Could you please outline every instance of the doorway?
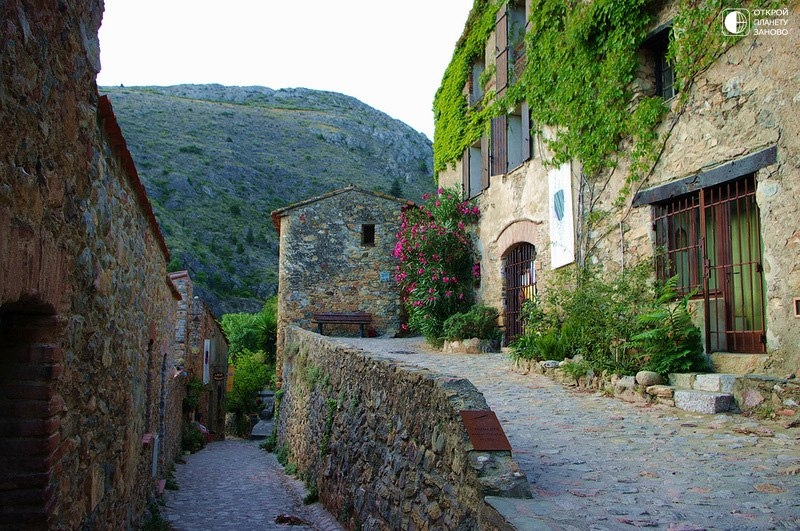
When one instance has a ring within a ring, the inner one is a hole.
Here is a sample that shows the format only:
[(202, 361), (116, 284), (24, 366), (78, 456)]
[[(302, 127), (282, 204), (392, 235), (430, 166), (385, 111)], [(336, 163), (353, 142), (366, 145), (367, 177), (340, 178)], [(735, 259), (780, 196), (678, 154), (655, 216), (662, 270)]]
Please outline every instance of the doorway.
[(523, 334), (523, 317), (522, 310), (525, 302), (534, 298), (536, 293), (535, 259), (536, 255), (535, 246), (526, 242), (513, 245), (503, 256), (504, 294), (504, 312), (505, 334), (504, 344), (507, 345)]

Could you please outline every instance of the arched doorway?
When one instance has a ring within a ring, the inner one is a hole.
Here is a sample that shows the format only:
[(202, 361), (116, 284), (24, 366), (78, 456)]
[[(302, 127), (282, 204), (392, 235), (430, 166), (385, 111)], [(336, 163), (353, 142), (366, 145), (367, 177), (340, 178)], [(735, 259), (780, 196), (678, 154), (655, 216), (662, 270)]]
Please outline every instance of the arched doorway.
[(55, 381), (62, 371), (62, 352), (57, 342), (61, 332), (61, 324), (50, 308), (43, 305), (17, 304), (0, 305), (0, 527), (10, 526), (17, 529), (44, 529), (50, 527), (56, 492), (55, 486), (57, 461), (61, 450), (61, 441), (59, 433), (62, 399), (55, 393)]
[(504, 278), (504, 306), (505, 340), (506, 345), (520, 336), (523, 332), (522, 313), (522, 307), (525, 301), (533, 299), (536, 293), (536, 281), (535, 264), (536, 250), (534, 245), (526, 242), (522, 242), (514, 245), (507, 250), (502, 259)]

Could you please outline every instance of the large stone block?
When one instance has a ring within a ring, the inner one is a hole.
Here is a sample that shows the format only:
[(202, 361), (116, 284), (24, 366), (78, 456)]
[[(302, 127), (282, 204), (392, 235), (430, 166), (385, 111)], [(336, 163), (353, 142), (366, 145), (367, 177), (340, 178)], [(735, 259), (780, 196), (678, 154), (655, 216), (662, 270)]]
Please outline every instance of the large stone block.
[(713, 414), (729, 411), (733, 403), (733, 396), (729, 394), (717, 393), (705, 391), (689, 390), (685, 390), (681, 389), (674, 392), (674, 396), (675, 406), (686, 411), (698, 413)]
[(702, 391), (719, 392), (727, 394), (732, 394), (736, 380), (736, 376), (731, 374), (700, 374), (696, 376), (693, 389)]

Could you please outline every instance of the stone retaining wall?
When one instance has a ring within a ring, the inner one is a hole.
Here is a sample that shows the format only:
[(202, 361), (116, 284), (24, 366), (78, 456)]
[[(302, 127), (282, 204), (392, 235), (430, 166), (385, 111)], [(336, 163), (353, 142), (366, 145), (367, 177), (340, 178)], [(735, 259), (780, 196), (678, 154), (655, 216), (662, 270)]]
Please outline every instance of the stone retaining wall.
[(459, 415), (459, 410), (488, 410), (484, 397), (468, 380), (453, 378), (381, 358), (368, 352), (345, 347), (317, 334), (294, 327), (287, 327), (284, 355), (284, 385), (278, 420), (277, 452), (288, 452), (287, 460), (319, 495), (320, 501), (350, 529), (490, 529), (496, 526), (490, 522), (493, 515), (483, 502), (483, 496), (531, 497), (527, 480), (508, 451), (475, 451)]

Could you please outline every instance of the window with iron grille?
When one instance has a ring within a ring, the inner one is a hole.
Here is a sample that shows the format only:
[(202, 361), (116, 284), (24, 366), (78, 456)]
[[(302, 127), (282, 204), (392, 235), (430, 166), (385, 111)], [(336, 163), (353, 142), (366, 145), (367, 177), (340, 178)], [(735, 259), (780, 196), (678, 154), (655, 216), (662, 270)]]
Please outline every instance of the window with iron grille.
[(700, 208), (699, 193), (673, 200), (666, 204), (654, 205), (653, 210), (654, 226), (656, 241), (656, 271), (658, 279), (663, 282), (676, 275), (678, 276), (677, 288), (679, 293), (686, 294), (695, 289), (702, 292), (702, 264), (700, 242)]
[(677, 275), (679, 292), (684, 295), (694, 290), (704, 299), (706, 346), (708, 351), (751, 352), (763, 352), (765, 348), (765, 292), (763, 276), (761, 231), (759, 210), (755, 197), (756, 188), (755, 173), (706, 188), (653, 206), (653, 218), (657, 249), (656, 256), (656, 271), (658, 279), (663, 282)]

